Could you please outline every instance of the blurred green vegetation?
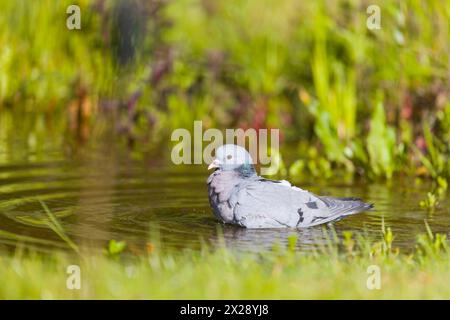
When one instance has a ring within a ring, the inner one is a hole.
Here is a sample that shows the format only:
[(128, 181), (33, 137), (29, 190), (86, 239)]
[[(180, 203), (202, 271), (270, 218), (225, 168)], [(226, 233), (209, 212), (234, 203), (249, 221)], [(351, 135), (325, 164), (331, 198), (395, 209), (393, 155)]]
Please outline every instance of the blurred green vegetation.
[(381, 11), (381, 30), (369, 30), (366, 26), (368, 4), (364, 1), (348, 0), (328, 1), (248, 0), (225, 1), (185, 0), (172, 1), (144, 0), (80, 0), (82, 30), (67, 30), (66, 25), (66, 8), (73, 2), (64, 0), (16, 1), (0, 0), (0, 138), (7, 138), (19, 132), (33, 146), (44, 144), (47, 130), (54, 136), (64, 134), (84, 142), (96, 139), (96, 133), (110, 127), (132, 148), (143, 150), (168, 142), (171, 130), (179, 127), (192, 128), (193, 120), (203, 120), (205, 127), (234, 128), (281, 128), (284, 145), (293, 146), (296, 162), (289, 169), (290, 174), (310, 174), (324, 177), (333, 175), (336, 168), (343, 168), (346, 172), (374, 178), (391, 178), (395, 172), (449, 179), (450, 123), (449, 80), (449, 34), (450, 2), (437, 0), (384, 1), (379, 4)]
[[(339, 240), (333, 230), (324, 228), (328, 241), (317, 245), (312, 251), (301, 252), (296, 249), (297, 236), (293, 233), (286, 246), (277, 245), (271, 250), (259, 253), (237, 252), (223, 247), (213, 250), (205, 245), (201, 251), (188, 250), (175, 252), (165, 251), (154, 237), (138, 255), (124, 249), (126, 243), (110, 242), (107, 250), (103, 255), (98, 252), (81, 251), (78, 256), (57, 252), (47, 255), (17, 248), (14, 253), (0, 256), (0, 299), (7, 299), (448, 299), (450, 295), (448, 283), (450, 279), (450, 255), (446, 235), (429, 232), (417, 236), (416, 249), (412, 252), (403, 252), (391, 244), (394, 236), (389, 228), (384, 227), (378, 240), (362, 235), (345, 232), (344, 239)], [(66, 272), (73, 265), (79, 266), (81, 274), (80, 290), (69, 290), (66, 285), (71, 274)], [(375, 270), (379, 270), (379, 290), (369, 286), (377, 277)]]

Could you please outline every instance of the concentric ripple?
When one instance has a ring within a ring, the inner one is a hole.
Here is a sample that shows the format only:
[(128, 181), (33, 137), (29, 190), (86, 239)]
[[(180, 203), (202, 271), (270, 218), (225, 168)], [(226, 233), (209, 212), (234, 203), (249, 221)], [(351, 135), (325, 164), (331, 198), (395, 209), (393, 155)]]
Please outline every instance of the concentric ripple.
[[(148, 242), (153, 241), (151, 235), (156, 229), (161, 245), (173, 249), (199, 249), (203, 243), (220, 244), (224, 242), (228, 246), (245, 250), (258, 250), (271, 247), (277, 242), (285, 243), (292, 232), (299, 235), (298, 246), (305, 249), (324, 241), (329, 237), (321, 227), (298, 231), (286, 229), (274, 230), (248, 230), (230, 226), (221, 226), (213, 217), (209, 208), (205, 183), (208, 173), (205, 166), (176, 166), (162, 163), (149, 163), (98, 154), (87, 158), (0, 165), (0, 244), (13, 247), (19, 244), (41, 250), (64, 249), (69, 248), (48, 225), (48, 218), (40, 202), (44, 202), (61, 223), (68, 236), (79, 245), (97, 248), (103, 247), (110, 239), (125, 240), (131, 249), (139, 252), (145, 249)], [(426, 194), (427, 186), (416, 185), (410, 181), (402, 181), (390, 186), (383, 184), (347, 184), (328, 182), (318, 183), (297, 181), (298, 185), (315, 193), (339, 196), (357, 196), (375, 204), (376, 210), (347, 218), (334, 224), (338, 237), (345, 230), (363, 232), (375, 237), (380, 234), (382, 218), (395, 234), (395, 245), (402, 247), (412, 247), (417, 233), (425, 230), (424, 220), (428, 221), (433, 231), (447, 233), (450, 226), (450, 216), (446, 209), (448, 204), (444, 203), (432, 214), (420, 208), (418, 202)]]

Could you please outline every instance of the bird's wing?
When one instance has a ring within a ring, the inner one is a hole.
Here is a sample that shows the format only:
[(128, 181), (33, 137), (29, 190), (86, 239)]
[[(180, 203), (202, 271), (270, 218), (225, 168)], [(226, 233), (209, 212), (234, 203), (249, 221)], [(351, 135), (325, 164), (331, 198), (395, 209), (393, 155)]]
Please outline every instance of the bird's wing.
[(305, 218), (304, 216), (305, 208), (309, 203), (314, 203), (314, 207), (321, 207), (326, 208), (325, 204), (312, 194), (304, 190), (292, 186), (286, 181), (276, 181), (263, 179), (259, 179), (241, 185), (230, 199), (231, 206), (234, 207), (234, 215), (236, 222), (246, 227), (252, 228), (263, 227), (294, 227), (303, 222)]
[(234, 217), (237, 223), (243, 226), (251, 228), (278, 227), (307, 227), (329, 222), (340, 218), (343, 216), (355, 213), (369, 209), (370, 205), (365, 204), (357, 199), (343, 199), (328, 197), (319, 197), (309, 192), (290, 185), (287, 181), (277, 181), (260, 179), (241, 185), (238, 189), (230, 198), (230, 203), (234, 210)]

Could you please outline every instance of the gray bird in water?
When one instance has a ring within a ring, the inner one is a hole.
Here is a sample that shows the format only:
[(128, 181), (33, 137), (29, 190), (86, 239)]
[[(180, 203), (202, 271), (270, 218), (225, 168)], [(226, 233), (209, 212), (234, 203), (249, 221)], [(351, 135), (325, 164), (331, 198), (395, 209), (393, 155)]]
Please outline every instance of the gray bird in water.
[(210, 175), (207, 181), (210, 204), (216, 217), (225, 223), (235, 224), (247, 228), (279, 228), (283, 227), (300, 228), (310, 227), (341, 219), (346, 216), (354, 214), (371, 209), (374, 205), (365, 203), (356, 198), (338, 198), (326, 196), (318, 196), (294, 186), (285, 180), (278, 181), (262, 178), (256, 174), (251, 156), (244, 148), (231, 144), (220, 146), (216, 151), (216, 156), (213, 162), (209, 165), (208, 169), (216, 168), (214, 172)]

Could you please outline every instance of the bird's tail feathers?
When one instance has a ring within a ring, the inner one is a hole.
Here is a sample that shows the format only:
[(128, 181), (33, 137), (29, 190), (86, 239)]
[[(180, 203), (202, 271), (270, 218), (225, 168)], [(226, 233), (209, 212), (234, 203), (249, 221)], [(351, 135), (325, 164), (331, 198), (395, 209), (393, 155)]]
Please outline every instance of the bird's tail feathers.
[(332, 197), (325, 196), (319, 198), (326, 204), (330, 211), (330, 215), (337, 214), (344, 216), (354, 214), (372, 209), (374, 207), (373, 204), (363, 202), (361, 199), (352, 197), (348, 198), (344, 198)]
[(361, 199), (357, 198), (341, 198), (333, 197), (323, 196), (318, 198), (323, 201), (328, 208), (329, 212), (327, 216), (316, 217), (317, 219), (312, 220), (310, 226), (326, 223), (339, 220), (346, 216), (355, 214), (372, 209), (374, 207), (373, 204), (365, 203)]

